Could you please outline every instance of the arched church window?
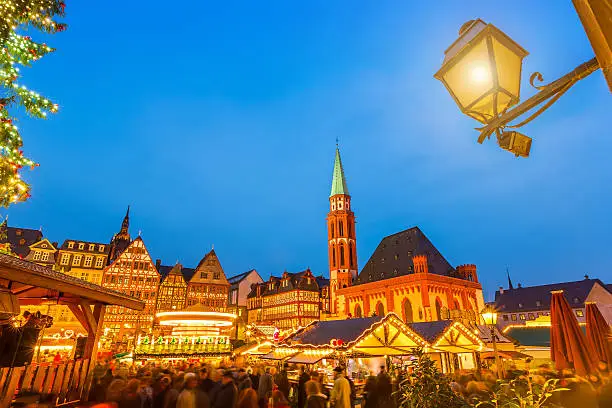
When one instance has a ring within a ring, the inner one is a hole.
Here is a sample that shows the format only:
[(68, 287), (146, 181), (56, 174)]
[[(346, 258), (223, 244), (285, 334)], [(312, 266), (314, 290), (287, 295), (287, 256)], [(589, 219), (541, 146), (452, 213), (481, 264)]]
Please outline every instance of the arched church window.
[(343, 233), (344, 228), (343, 227), (343, 223), (341, 220), (339, 223), (339, 235), (341, 238), (344, 234)]
[(330, 224), (331, 234), (331, 238), (335, 238), (335, 230), (333, 222), (331, 223)]
[(334, 245), (333, 244), (331, 248), (332, 266), (335, 267), (336, 265), (336, 246)]
[(385, 315), (384, 306), (382, 302), (378, 302), (376, 308), (376, 315), (380, 317), (384, 316)]
[(353, 268), (353, 246), (352, 242), (350, 243), (349, 244), (349, 262), (350, 268)]
[(413, 313), (412, 306), (410, 301), (407, 297), (403, 302), (402, 306), (404, 318), (405, 323), (409, 323), (413, 322)]
[(361, 318), (362, 316), (362, 312), (361, 308), (359, 304), (358, 304), (355, 306), (354, 315), (356, 318)]
[(340, 245), (340, 266), (344, 266), (345, 264), (345, 260), (344, 245)]

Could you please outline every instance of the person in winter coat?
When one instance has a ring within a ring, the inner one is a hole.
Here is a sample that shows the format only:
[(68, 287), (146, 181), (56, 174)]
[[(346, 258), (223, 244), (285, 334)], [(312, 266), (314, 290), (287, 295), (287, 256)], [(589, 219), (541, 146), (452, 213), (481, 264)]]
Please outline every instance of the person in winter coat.
[(136, 379), (131, 379), (123, 391), (120, 399), (118, 405), (119, 408), (142, 408), (143, 400), (139, 391), (140, 385), (140, 381)]
[(281, 391), (283, 395), (287, 398), (289, 396), (290, 384), (288, 378), (286, 369), (282, 369), (274, 378), (274, 382), (277, 386), (279, 391)]
[(235, 406), (237, 399), (237, 390), (233, 380), (233, 375), (231, 371), (225, 371), (222, 376), (221, 383), (220, 387), (216, 391), (213, 396), (211, 407), (214, 408), (232, 408)]
[(377, 384), (377, 380), (375, 376), (371, 375), (366, 380), (363, 392), (363, 396), (365, 403), (363, 408), (378, 408), (378, 397)]
[(266, 406), (268, 399), (271, 395), (273, 390), (274, 382), (271, 374), (270, 373), (270, 368), (266, 368), (264, 373), (260, 376), (258, 390), (257, 390), (260, 406), (262, 408)]
[(238, 384), (237, 388), (239, 393), (244, 390), (247, 389), (253, 388), (252, 381), (250, 377), (244, 368), (240, 368), (238, 372)]
[(334, 385), (331, 392), (330, 402), (334, 408), (351, 408), (351, 390), (350, 385), (348, 381), (345, 377), (343, 373), (343, 369), (337, 366), (334, 370), (335, 376), (335, 380)]
[(273, 392), (272, 397), (272, 406), (267, 407), (269, 408), (289, 408), (289, 404), (286, 398), (283, 393), (279, 390), (277, 390)]
[(325, 395), (320, 392), (319, 384), (314, 381), (308, 381), (305, 385), (306, 397), (305, 404), (302, 408), (326, 408), (327, 398)]
[(304, 408), (306, 399), (306, 392), (305, 385), (310, 379), (310, 375), (307, 374), (303, 365), (300, 369), (300, 375), (298, 381), (298, 408)]
[(210, 408), (210, 404), (208, 396), (198, 388), (198, 381), (196, 375), (193, 373), (186, 373), (184, 379), (184, 388), (179, 395), (176, 404), (176, 408)]
[(211, 391), (215, 386), (215, 382), (210, 378), (209, 371), (206, 367), (204, 367), (200, 369), (199, 374), (199, 383), (198, 385), (201, 390), (206, 393), (209, 397), (210, 398)]
[(236, 408), (258, 408), (259, 406), (257, 393), (253, 388), (248, 388), (239, 393), (238, 401)]

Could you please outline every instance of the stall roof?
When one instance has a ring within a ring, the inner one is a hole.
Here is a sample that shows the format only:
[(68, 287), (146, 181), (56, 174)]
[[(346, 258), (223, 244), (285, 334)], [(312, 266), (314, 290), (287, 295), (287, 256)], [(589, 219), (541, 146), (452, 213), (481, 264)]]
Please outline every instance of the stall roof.
[(332, 353), (316, 353), (316, 354), (304, 352), (300, 352), (287, 360), (288, 363), (303, 364), (315, 364), (323, 359), (328, 358)]
[(26, 301), (30, 304), (34, 304), (42, 299), (57, 298), (60, 303), (71, 303), (82, 300), (87, 300), (93, 303), (122, 306), (139, 311), (144, 309), (144, 302), (119, 292), (102, 287), (31, 262), (26, 261), (16, 257), (0, 253), (0, 282), (3, 280), (8, 281), (11, 292), (17, 296), (22, 304)]
[(520, 345), (525, 346), (550, 347), (550, 327), (543, 326), (539, 327), (537, 326), (533, 327), (523, 326), (515, 326), (504, 330), (504, 334), (518, 342)]
[(373, 325), (381, 321), (384, 317), (368, 317), (366, 318), (354, 318), (342, 320), (316, 321), (288, 336), (283, 342), (287, 344), (299, 344), (319, 346), (329, 346), (332, 339), (340, 339), (346, 344), (354, 341)]
[(423, 338), (430, 343), (434, 343), (439, 337), (443, 335), (453, 322), (452, 320), (439, 320), (439, 321), (408, 323), (409, 327)]
[(280, 360), (278, 361), (284, 360), (297, 354), (299, 352), (296, 350), (292, 350), (276, 349), (264, 355), (260, 356), (261, 359), (274, 360)]

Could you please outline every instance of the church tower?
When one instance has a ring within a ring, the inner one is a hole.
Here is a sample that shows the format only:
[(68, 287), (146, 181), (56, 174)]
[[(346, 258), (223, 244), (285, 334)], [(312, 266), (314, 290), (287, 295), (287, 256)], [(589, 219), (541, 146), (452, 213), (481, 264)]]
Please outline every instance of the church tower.
[(119, 232), (114, 235), (110, 243), (110, 246), (108, 262), (109, 266), (131, 243), (131, 238), (129, 234), (129, 214), (130, 208), (128, 204), (126, 215), (123, 220), (121, 228)]
[(357, 263), (355, 227), (355, 216), (351, 208), (351, 197), (348, 190), (340, 156), (339, 148), (337, 146), (336, 151), (331, 190), (329, 199), (330, 205), (330, 210), (327, 217), (328, 237), (328, 250), (329, 254), (331, 313), (338, 313), (338, 307), (335, 292), (341, 288), (350, 286), (357, 275), (358, 268)]

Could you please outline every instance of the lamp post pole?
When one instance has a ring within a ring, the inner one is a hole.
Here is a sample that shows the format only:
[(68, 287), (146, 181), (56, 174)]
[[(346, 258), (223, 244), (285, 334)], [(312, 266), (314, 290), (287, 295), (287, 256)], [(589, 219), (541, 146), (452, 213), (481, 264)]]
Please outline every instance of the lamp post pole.
[(494, 355), (497, 372), (498, 379), (502, 380), (503, 376), (503, 370), (501, 364), (501, 360), (499, 356), (496, 339), (495, 329), (495, 325), (491, 325), (490, 327), (490, 331), (493, 345)]

